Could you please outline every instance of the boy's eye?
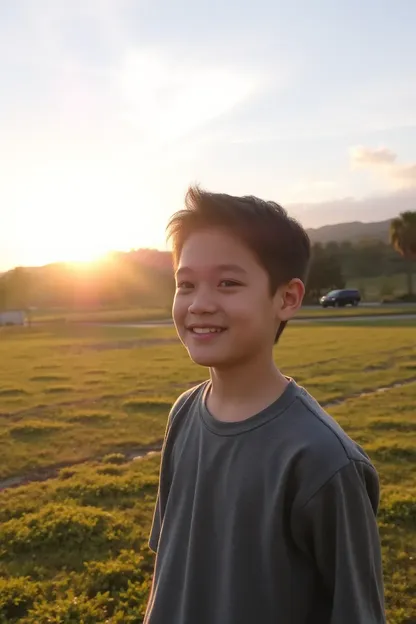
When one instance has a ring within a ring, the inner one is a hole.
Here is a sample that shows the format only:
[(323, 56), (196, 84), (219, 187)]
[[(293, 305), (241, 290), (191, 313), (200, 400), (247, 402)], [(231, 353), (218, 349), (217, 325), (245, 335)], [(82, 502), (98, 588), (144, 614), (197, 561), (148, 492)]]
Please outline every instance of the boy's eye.
[(221, 287), (234, 287), (242, 285), (240, 283), (233, 280), (229, 280), (225, 279), (221, 281), (219, 285)]
[(186, 289), (190, 289), (193, 288), (193, 284), (191, 282), (187, 281), (182, 281), (177, 284), (177, 288), (182, 290)]

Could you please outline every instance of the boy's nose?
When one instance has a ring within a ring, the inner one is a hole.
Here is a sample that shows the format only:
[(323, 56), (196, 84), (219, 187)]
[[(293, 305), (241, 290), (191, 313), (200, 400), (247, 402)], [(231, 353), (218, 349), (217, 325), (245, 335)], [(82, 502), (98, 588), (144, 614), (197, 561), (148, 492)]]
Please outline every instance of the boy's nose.
[(188, 309), (189, 313), (195, 315), (200, 315), (206, 313), (212, 313), (216, 312), (217, 308), (214, 298), (207, 293), (198, 292), (200, 293), (196, 293)]

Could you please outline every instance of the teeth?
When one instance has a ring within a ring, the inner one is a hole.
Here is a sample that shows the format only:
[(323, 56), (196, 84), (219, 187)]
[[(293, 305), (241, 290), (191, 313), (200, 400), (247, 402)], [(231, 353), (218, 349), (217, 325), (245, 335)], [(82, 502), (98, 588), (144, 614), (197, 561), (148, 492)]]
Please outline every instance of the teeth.
[(221, 329), (219, 328), (198, 328), (196, 327), (192, 329), (194, 333), (203, 334), (213, 333), (217, 333), (221, 332)]

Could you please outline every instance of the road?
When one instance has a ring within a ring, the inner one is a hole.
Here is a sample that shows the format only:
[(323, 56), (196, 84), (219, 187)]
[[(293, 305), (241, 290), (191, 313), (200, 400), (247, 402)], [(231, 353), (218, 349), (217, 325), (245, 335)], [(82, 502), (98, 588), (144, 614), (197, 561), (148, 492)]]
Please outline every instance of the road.
[(408, 314), (385, 314), (373, 315), (369, 314), (363, 315), (356, 315), (342, 316), (338, 317), (334, 316), (310, 318), (294, 318), (291, 322), (303, 323), (328, 322), (345, 322), (368, 321), (399, 320), (416, 320), (416, 313), (410, 313)]
[[(385, 304), (378, 302), (363, 302), (359, 304), (357, 309), (368, 308), (386, 308), (390, 306), (393, 308), (407, 308), (407, 307), (411, 308), (415, 308), (416, 303), (408, 302), (397, 302), (389, 304)], [(318, 304), (312, 304), (308, 305), (302, 305), (302, 310), (320, 310), (323, 308)]]

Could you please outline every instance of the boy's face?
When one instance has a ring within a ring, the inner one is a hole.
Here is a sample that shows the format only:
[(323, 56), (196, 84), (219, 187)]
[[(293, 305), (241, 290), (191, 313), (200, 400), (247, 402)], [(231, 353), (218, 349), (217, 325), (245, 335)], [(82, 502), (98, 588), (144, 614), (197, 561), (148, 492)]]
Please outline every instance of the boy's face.
[(194, 363), (213, 368), (225, 368), (251, 359), (266, 351), (271, 353), (279, 321), (288, 318), (281, 311), (283, 299), (279, 289), (274, 297), (270, 295), (268, 275), (249, 248), (242, 242), (225, 231), (213, 228), (196, 232), (189, 236), (183, 247), (176, 274), (176, 291), (173, 306), (173, 317), (178, 334)]

